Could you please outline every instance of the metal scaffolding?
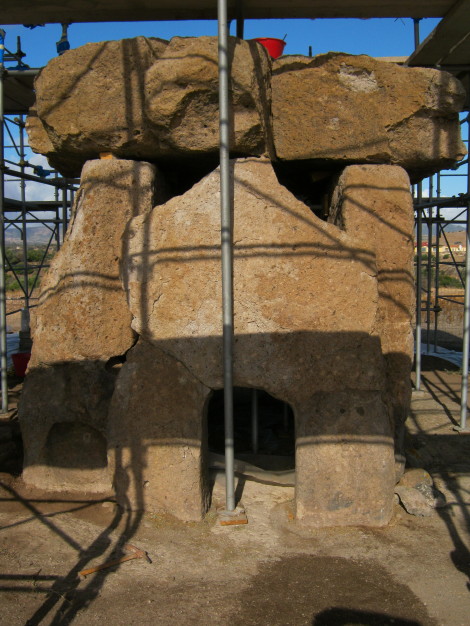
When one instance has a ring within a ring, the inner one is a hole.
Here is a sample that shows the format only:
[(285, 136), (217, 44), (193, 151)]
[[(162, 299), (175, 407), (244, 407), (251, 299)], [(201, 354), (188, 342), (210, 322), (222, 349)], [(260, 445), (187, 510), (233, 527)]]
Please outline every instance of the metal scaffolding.
[[(423, 353), (431, 353), (445, 357), (445, 351), (439, 348), (439, 319), (443, 301), (450, 302), (463, 308), (461, 390), (460, 431), (467, 431), (467, 415), (470, 327), (470, 164), (468, 156), (453, 171), (441, 172), (416, 185), (414, 189), (416, 220), (416, 290), (417, 296), (416, 315), (415, 368), (417, 390), (421, 389), (421, 366)], [(465, 260), (459, 260), (449, 242), (448, 233), (449, 226), (460, 226), (465, 230)], [(460, 282), (460, 291), (464, 288), (464, 295), (462, 300), (462, 293), (442, 293), (440, 288), (442, 275), (448, 267), (454, 268)], [(453, 196), (442, 196), (442, 188), (445, 178), (454, 179), (457, 189)], [(467, 109), (467, 115), (461, 121), (463, 138), (468, 150), (470, 133), (470, 115)], [(423, 245), (423, 224), (426, 229), (427, 238), (426, 245)], [(427, 197), (423, 197), (423, 187), (428, 189)], [(442, 240), (448, 253), (442, 253)], [(453, 211), (454, 215), (449, 215), (449, 209)], [(424, 260), (423, 252), (427, 253)], [(422, 322), (424, 314), (424, 327)]]
[[(48, 267), (49, 253), (60, 248), (67, 226), (69, 213), (76, 187), (75, 182), (63, 178), (56, 172), (35, 164), (28, 160), (28, 147), (25, 126), (25, 114), (34, 100), (32, 89), (33, 79), (39, 70), (29, 68), (22, 62), (23, 54), (19, 37), (16, 52), (11, 52), (4, 47), (4, 34), (1, 30), (0, 35), (0, 268), (0, 352), (2, 407), (3, 414), (8, 411), (7, 360), (7, 317), (21, 311), (21, 326), (19, 351), (27, 352), (30, 346), (29, 312), (36, 304), (38, 287), (42, 271)], [(33, 227), (42, 226), (46, 235), (41, 246), (42, 254), (31, 263), (29, 257), (31, 246), (30, 237)], [(20, 250), (20, 260), (13, 265), (6, 242), (7, 237), (14, 233), (18, 242), (15, 248)], [(39, 185), (43, 189), (50, 189), (50, 199), (37, 200), (28, 193), (28, 185)], [(9, 276), (13, 277), (18, 294), (6, 300), (6, 280)], [(8, 67), (7, 63), (16, 63), (15, 68)]]

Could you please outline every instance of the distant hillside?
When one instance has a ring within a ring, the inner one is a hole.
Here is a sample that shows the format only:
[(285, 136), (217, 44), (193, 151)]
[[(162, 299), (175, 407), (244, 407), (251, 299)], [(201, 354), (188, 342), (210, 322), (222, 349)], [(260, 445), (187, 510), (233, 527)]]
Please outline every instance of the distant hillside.
[[(50, 229), (42, 225), (34, 226), (36, 225), (27, 227), (27, 236), (28, 244), (33, 245), (47, 245), (50, 239), (51, 235)], [(5, 232), (5, 246), (17, 245), (21, 245), (21, 234), (19, 230), (10, 226)]]
[[(445, 231), (447, 241), (451, 246), (461, 244), (464, 248), (466, 245), (466, 230), (447, 231), (447, 227)], [(440, 244), (445, 245), (445, 241), (442, 234), (440, 234)], [(423, 241), (427, 241), (427, 231), (423, 231)], [(435, 244), (435, 234), (433, 234), (433, 238), (432, 243)]]

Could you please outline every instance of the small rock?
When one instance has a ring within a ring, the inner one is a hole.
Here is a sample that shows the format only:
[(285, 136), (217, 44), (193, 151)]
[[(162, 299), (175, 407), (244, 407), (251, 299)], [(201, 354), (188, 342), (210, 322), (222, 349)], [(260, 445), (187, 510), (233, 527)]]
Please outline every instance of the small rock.
[(427, 517), (432, 515), (432, 508), (429, 504), (425, 496), (419, 491), (411, 487), (397, 486), (395, 492), (399, 497), (402, 505), (407, 512), (412, 515)]
[(405, 470), (405, 471), (399, 482), (399, 486), (416, 488), (420, 485), (426, 485), (432, 487), (433, 483), (433, 479), (427, 471), (421, 468), (413, 468)]
[(425, 470), (421, 468), (413, 468), (406, 470), (399, 482), (397, 487), (411, 488), (416, 490), (424, 496), (428, 505), (432, 508), (441, 508), (446, 506), (446, 498), (441, 492), (434, 487), (433, 480), (429, 473)]

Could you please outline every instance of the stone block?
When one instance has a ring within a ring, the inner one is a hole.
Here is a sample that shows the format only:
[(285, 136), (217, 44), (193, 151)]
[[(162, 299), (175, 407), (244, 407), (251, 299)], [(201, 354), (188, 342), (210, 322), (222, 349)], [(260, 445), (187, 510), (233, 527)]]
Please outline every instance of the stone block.
[(316, 394), (297, 413), (296, 466), (296, 493), (297, 517), (312, 526), (343, 526), (352, 525), (383, 526), (389, 522), (392, 514), (395, 479), (393, 437), (389, 424), (388, 413), (379, 392), (340, 391)]
[[(179, 38), (175, 36), (158, 59), (147, 71), (145, 78), (145, 95), (146, 113), (156, 137), (155, 156), (167, 155), (172, 157), (214, 153), (219, 152), (219, 108), (218, 37)], [(230, 110), (233, 127), (230, 147), (236, 153), (246, 155), (260, 155), (267, 151), (270, 128), (270, 111), (271, 99), (270, 80), (271, 62), (266, 50), (259, 44), (230, 37), (228, 51), (230, 71)]]
[(32, 327), (34, 343), (30, 368), (42, 363), (52, 363), (79, 360), (105, 360), (124, 353), (134, 344), (135, 336), (131, 328), (131, 317), (121, 279), (119, 266), (123, 246), (121, 238), (130, 219), (151, 209), (154, 201), (155, 168), (146, 163), (113, 159), (89, 161), (83, 169), (81, 186), (77, 194), (72, 216), (64, 244), (53, 260), (41, 287), (38, 307), (33, 310)]
[(356, 163), (396, 164), (405, 168), (414, 180), (452, 165), (464, 157), (466, 150), (461, 140), (458, 114), (461, 110), (465, 99), (465, 92), (458, 80), (448, 73), (433, 69), (401, 67), (393, 63), (378, 61), (363, 55), (357, 56), (332, 52), (312, 57), (289, 57), (273, 63), (272, 90), (273, 134), (277, 157), (283, 160), (299, 160), (310, 159), (325, 164), (337, 162)]
[(209, 504), (209, 490), (207, 484), (207, 469), (204, 465), (207, 459), (207, 440), (204, 424), (205, 407), (210, 391), (193, 376), (183, 364), (161, 350), (141, 340), (128, 354), (128, 358), (119, 375), (109, 414), (109, 459), (118, 501), (125, 508), (158, 512), (168, 512), (185, 521), (196, 521), (201, 519)]
[(415, 308), (413, 253), (414, 214), (408, 176), (402, 168), (396, 166), (378, 165), (357, 165), (344, 168), (333, 193), (329, 221), (337, 224), (358, 242), (363, 252), (373, 255), (376, 261), (379, 298), (374, 332), (380, 337), (381, 347), (386, 363), (387, 397), (395, 423), (399, 431), (407, 416), (411, 398), (411, 384), (410, 380), (413, 351), (412, 321)]
[[(150, 159), (154, 154), (154, 138), (145, 119), (144, 90), (145, 72), (164, 50), (168, 42), (155, 38), (136, 37), (138, 38), (86, 44), (51, 60), (35, 79), (36, 101), (35, 108), (53, 147), (53, 154), (49, 149), (46, 154), (60, 171), (69, 176), (79, 176), (81, 165), (87, 160), (96, 159), (101, 152), (112, 152), (121, 157), (142, 160)], [(43, 133), (39, 131), (37, 123), (29, 122), (29, 142), (33, 150), (43, 153)]]
[(106, 369), (103, 362), (82, 361), (74, 363), (63, 363), (32, 368), (26, 377), (19, 407), (19, 418), (25, 451), (23, 479), (27, 484), (43, 489), (95, 493), (110, 492), (112, 485), (111, 476), (108, 470), (106, 437), (108, 408), (114, 387), (115, 375)]

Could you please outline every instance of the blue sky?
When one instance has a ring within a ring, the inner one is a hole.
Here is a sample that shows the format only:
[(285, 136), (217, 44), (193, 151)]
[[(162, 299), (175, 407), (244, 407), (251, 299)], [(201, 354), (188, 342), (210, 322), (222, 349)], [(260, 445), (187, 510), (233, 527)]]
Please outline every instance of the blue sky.
[[(414, 50), (414, 28), (412, 19), (402, 19), (376, 19), (362, 20), (358, 19), (276, 20), (245, 20), (245, 38), (268, 37), (286, 38), (285, 54), (307, 54), (310, 45), (314, 55), (332, 50), (358, 54), (368, 54), (372, 56), (407, 56)], [(181, 21), (179, 22), (151, 22), (72, 24), (69, 28), (69, 40), (72, 47), (77, 47), (89, 42), (132, 37), (139, 35), (160, 37), (166, 39), (176, 36), (217, 35), (217, 21)], [(61, 25), (51, 24), (43, 27), (31, 30), (24, 27), (7, 25), (3, 27), (6, 32), (6, 47), (13, 51), (16, 47), (16, 36), (21, 36), (23, 51), (27, 53), (24, 61), (32, 67), (40, 67), (57, 54), (56, 43), (61, 37)], [(420, 22), (421, 40), (435, 27), (439, 20), (435, 19), (425, 19)], [(235, 33), (235, 24), (232, 23), (231, 33)]]

